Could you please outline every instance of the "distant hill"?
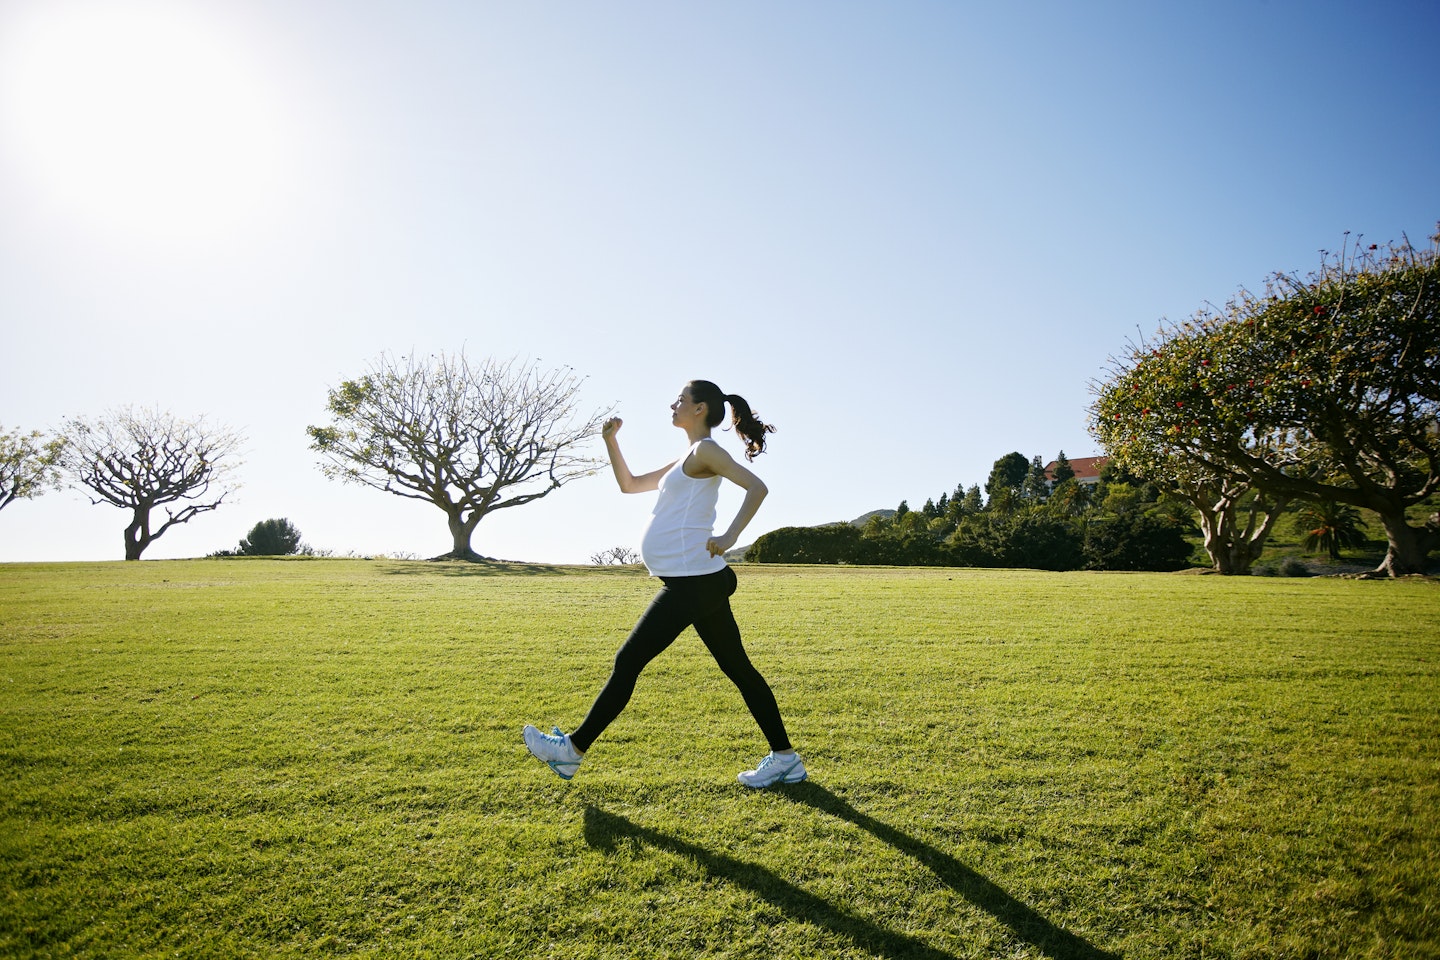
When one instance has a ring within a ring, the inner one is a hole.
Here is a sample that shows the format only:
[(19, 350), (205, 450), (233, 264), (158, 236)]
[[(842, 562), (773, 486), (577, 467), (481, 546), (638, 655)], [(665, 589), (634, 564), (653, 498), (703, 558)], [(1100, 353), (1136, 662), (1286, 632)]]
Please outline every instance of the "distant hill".
[(894, 516), (897, 511), (893, 509), (880, 509), (873, 510), (854, 519), (848, 522), (853, 526), (858, 527), (862, 527), (873, 517), (879, 516), (887, 519)]

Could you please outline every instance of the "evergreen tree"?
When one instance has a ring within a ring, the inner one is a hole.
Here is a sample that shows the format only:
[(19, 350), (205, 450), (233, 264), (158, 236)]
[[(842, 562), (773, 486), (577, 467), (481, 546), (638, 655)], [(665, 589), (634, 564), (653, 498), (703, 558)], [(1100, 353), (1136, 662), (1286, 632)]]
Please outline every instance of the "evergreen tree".
[(1056, 459), (1051, 478), (1053, 485), (1058, 486), (1068, 480), (1074, 478), (1075, 474), (1074, 469), (1062, 449)]
[(1022, 484), (1020, 494), (1023, 499), (1037, 503), (1044, 502), (1049, 496), (1049, 486), (1043, 465), (1038, 454), (1031, 461), (1026, 475)]
[(1018, 495), (1028, 473), (1030, 463), (1020, 452), (1011, 452), (998, 459), (993, 465), (991, 473), (985, 485), (985, 491), (989, 497), (992, 505), (996, 502), (996, 496), (1005, 490), (1014, 495)]
[(961, 500), (962, 508), (965, 514), (972, 515), (980, 513), (984, 508), (984, 504), (979, 484), (972, 484), (965, 492)]

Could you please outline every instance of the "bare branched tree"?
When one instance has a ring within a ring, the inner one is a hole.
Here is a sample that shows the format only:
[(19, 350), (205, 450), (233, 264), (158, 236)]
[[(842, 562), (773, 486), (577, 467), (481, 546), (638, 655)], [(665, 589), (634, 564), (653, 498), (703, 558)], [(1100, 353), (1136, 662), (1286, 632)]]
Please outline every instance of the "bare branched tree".
[[(234, 466), (226, 461), (239, 449), (242, 439), (228, 428), (208, 426), (202, 418), (187, 422), (166, 412), (125, 408), (95, 418), (71, 418), (63, 427), (64, 448), (60, 456), (61, 466), (77, 485), (88, 489), (93, 504), (108, 503), (131, 511), (132, 518), (124, 533), (126, 560), (138, 560), (148, 545), (175, 525), (218, 508), (229, 493), (224, 481)], [(152, 527), (152, 509), (163, 507), (167, 518), (157, 527)], [(169, 505), (194, 500), (175, 510)]]
[(333, 423), (306, 428), (327, 476), (433, 504), (446, 513), (453, 549), (437, 559), (483, 560), (471, 547), (471, 535), (482, 518), (496, 510), (523, 505), (545, 496), (570, 481), (594, 473), (600, 463), (579, 453), (579, 445), (597, 432), (608, 411), (577, 415), (577, 396), (582, 380), (568, 368), (543, 372), (532, 362), (486, 360), (473, 364), (462, 354), (440, 354), (423, 360), (382, 355), (363, 376), (329, 391), (327, 407)]
[(627, 546), (616, 546), (592, 554), (590, 558), (591, 563), (595, 565), (629, 565), (641, 562), (641, 555)]
[(17, 430), (8, 432), (0, 431), (0, 509), (19, 499), (26, 499), (38, 496), (47, 489), (57, 487), (60, 481), (57, 463), (63, 442), (58, 439), (45, 440), (43, 434), (38, 431), (26, 433)]

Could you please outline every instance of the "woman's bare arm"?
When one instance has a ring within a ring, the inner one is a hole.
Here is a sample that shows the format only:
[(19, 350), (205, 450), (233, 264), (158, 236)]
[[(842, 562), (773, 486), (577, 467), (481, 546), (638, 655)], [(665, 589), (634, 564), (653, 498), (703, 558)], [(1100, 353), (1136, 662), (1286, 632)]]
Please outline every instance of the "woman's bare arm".
[(660, 478), (675, 465), (673, 461), (660, 469), (637, 476), (630, 471), (619, 448), (616, 435), (624, 422), (619, 418), (611, 418), (602, 425), (602, 434), (613, 471), (618, 484), (623, 493), (638, 493), (657, 490)]
[(734, 460), (724, 449), (714, 442), (706, 442), (699, 445), (695, 452), (696, 463), (706, 475), (718, 475), (737, 484), (745, 490), (745, 496), (735, 517), (724, 533), (711, 537), (707, 542), (707, 549), (712, 557), (720, 555), (734, 546), (743, 530), (753, 518), (769, 491), (762, 480), (751, 471)]

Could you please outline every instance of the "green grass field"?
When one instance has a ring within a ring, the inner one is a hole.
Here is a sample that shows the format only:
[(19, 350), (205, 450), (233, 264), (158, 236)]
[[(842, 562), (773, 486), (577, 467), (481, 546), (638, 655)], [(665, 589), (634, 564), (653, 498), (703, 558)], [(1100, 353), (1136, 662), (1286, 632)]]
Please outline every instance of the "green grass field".
[(739, 698), (690, 632), (645, 673), (635, 699), (568, 785), (525, 754), (520, 724), (573, 726), (582, 716), (654, 583), (635, 570), (319, 560), (0, 565), (0, 957), (1053, 957), (1440, 957), (1440, 587), (1436, 583), (884, 568), (742, 568), (736, 613), (813, 775), (808, 783), (756, 793), (734, 781), (765, 749)]

